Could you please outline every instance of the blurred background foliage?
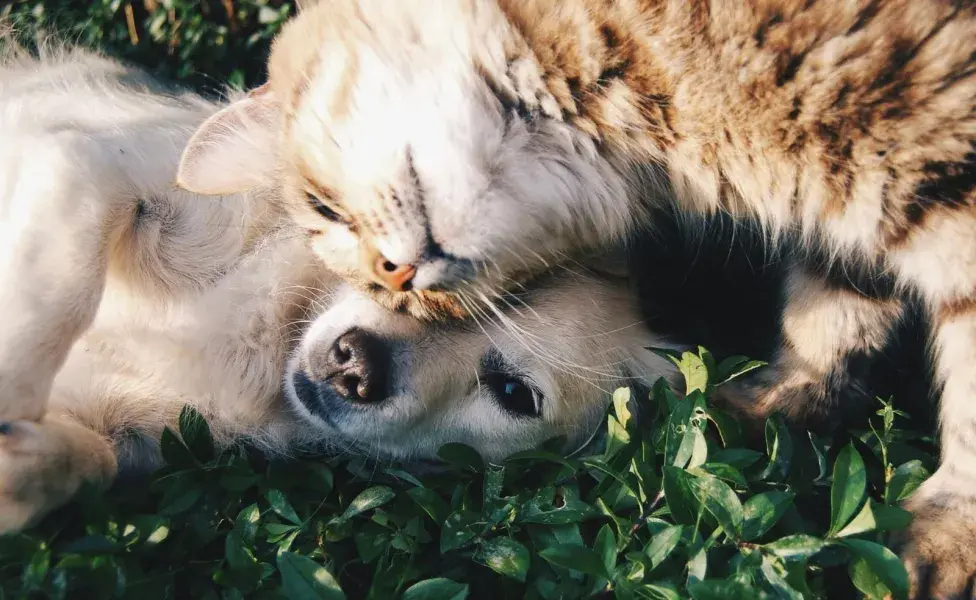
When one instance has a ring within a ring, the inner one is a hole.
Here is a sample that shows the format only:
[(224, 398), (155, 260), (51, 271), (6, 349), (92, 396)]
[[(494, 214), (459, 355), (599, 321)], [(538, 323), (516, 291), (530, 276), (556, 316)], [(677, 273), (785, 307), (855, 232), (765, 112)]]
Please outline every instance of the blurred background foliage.
[(27, 40), (37, 31), (53, 33), (66, 40), (101, 49), (111, 55), (146, 66), (157, 76), (187, 84), (206, 92), (217, 93), (227, 84), (237, 87), (252, 87), (264, 82), (265, 62), (271, 41), (281, 26), (297, 9), (292, 0), (0, 0), (0, 22), (6, 20)]

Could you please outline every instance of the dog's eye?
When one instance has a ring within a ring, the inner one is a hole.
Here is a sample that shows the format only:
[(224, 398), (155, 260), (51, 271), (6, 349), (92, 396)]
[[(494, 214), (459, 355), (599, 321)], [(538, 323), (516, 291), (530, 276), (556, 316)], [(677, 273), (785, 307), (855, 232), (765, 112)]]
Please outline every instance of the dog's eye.
[(541, 395), (530, 385), (509, 373), (498, 371), (485, 373), (484, 380), (504, 409), (516, 415), (531, 417), (541, 417)]
[(310, 192), (306, 192), (306, 198), (310, 205), (322, 216), (326, 219), (333, 222), (340, 223), (344, 222), (344, 219), (335, 211), (324, 203), (314, 194)]

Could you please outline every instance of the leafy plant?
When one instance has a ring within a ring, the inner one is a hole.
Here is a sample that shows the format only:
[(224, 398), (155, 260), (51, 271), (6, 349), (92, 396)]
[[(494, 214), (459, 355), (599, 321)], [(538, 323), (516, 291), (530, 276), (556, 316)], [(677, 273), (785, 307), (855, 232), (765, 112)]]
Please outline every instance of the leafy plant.
[(6, 20), (25, 38), (40, 30), (76, 44), (99, 48), (114, 56), (146, 66), (157, 76), (182, 82), (218, 93), (227, 84), (239, 87), (253, 87), (263, 82), (270, 41), (285, 21), (295, 13), (295, 1), (288, 0), (94, 0), (83, 2), (60, 0), (14, 0), (0, 4), (0, 23)]
[(178, 432), (166, 430), (161, 442), (167, 464), (145, 485), (128, 484), (104, 498), (91, 495), (49, 518), (37, 530), (0, 539), (0, 584), (8, 597), (201, 598), (439, 598), (518, 597), (549, 599), (613, 595), (617, 598), (807, 598), (859, 591), (866, 598), (904, 598), (908, 582), (900, 560), (884, 544), (886, 534), (907, 526), (911, 516), (896, 505), (926, 478), (933, 459), (913, 447), (926, 440), (895, 427), (900, 413), (882, 401), (877, 425), (837, 445), (789, 430), (778, 416), (766, 422), (764, 450), (749, 447), (738, 423), (707, 401), (715, 385), (755, 365), (744, 361), (715, 363), (705, 350), (670, 356), (685, 375), (686, 397), (680, 398), (661, 380), (647, 398), (632, 398), (628, 389), (617, 389), (607, 414), (605, 443), (581, 457), (568, 458), (553, 451), (555, 444), (513, 455), (501, 465), (484, 465), (474, 450), (455, 443), (441, 448), (444, 470), (417, 476), (394, 466), (369, 465), (361, 461), (313, 458), (278, 465), (240, 448), (216, 454), (205, 420), (188, 408), (181, 415)]

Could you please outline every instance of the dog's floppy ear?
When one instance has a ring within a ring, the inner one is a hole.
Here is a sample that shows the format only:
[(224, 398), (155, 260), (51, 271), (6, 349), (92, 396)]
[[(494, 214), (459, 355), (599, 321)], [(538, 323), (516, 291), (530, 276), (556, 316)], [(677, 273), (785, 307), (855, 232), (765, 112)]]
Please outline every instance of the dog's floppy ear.
[(278, 135), (281, 118), (281, 107), (268, 85), (265, 84), (209, 117), (192, 136), (182, 155), (177, 175), (177, 185), (185, 190), (206, 195), (224, 195), (243, 191), (268, 183), (276, 168)]

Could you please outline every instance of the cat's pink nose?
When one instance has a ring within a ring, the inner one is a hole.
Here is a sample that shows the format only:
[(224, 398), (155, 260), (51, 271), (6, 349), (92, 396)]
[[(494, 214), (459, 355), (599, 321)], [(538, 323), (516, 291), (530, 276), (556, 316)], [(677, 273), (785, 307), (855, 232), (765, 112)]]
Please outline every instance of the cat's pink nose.
[(412, 290), (412, 281), (417, 271), (415, 265), (400, 265), (393, 263), (380, 255), (375, 258), (373, 265), (373, 273), (381, 284), (388, 289), (395, 291), (405, 292)]

